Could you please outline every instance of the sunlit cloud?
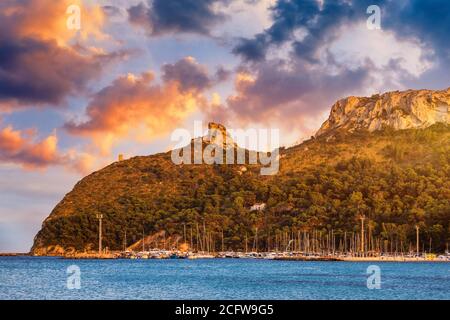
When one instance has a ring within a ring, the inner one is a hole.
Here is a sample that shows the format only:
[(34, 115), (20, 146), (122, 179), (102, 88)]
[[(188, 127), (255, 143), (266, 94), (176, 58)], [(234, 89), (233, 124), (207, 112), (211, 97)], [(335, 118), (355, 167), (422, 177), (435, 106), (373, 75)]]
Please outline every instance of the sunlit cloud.
[(23, 130), (16, 130), (10, 125), (0, 129), (0, 163), (6, 164), (10, 164), (21, 167), (29, 171), (41, 171), (46, 169), (51, 166), (60, 166), (66, 169), (77, 173), (86, 174), (92, 171), (97, 166), (97, 159), (92, 155), (85, 152), (81, 152), (74, 148), (65, 152), (58, 149), (58, 139), (55, 131), (43, 139), (39, 139), (37, 130), (33, 129)]
[(91, 138), (102, 154), (108, 154), (113, 146), (124, 139), (131, 139), (141, 142), (148, 142), (167, 134), (196, 110), (201, 105), (205, 103), (205, 99), (199, 92), (204, 84), (200, 82), (200, 87), (196, 87), (194, 81), (188, 86), (179, 82), (177, 77), (183, 75), (177, 73), (171, 74), (163, 84), (157, 84), (151, 71), (138, 75), (130, 74), (118, 78), (109, 86), (98, 92), (92, 99), (86, 109), (86, 121), (77, 122), (73, 121), (66, 123), (65, 128), (72, 134)]
[[(105, 20), (105, 15), (100, 5), (93, 4), (91, 1), (79, 0), (41, 0), (37, 1), (33, 0), (24, 0), (20, 1), (10, 0), (3, 0), (0, 6), (1, 26), (16, 37), (28, 37), (37, 38), (43, 40), (55, 40), (59, 46), (70, 46), (72, 40), (85, 40), (91, 37), (102, 39), (107, 36), (101, 31)], [(79, 30), (67, 28), (67, 22), (71, 14), (67, 9), (71, 6), (78, 6), (81, 10), (81, 27)]]
[(59, 164), (62, 160), (57, 151), (57, 143), (58, 141), (55, 133), (52, 134), (40, 141), (36, 141), (36, 132), (33, 130), (29, 130), (25, 132), (13, 129), (12, 126), (8, 126), (0, 130), (0, 161), (19, 164), (28, 169), (40, 168), (44, 168), (50, 165)]

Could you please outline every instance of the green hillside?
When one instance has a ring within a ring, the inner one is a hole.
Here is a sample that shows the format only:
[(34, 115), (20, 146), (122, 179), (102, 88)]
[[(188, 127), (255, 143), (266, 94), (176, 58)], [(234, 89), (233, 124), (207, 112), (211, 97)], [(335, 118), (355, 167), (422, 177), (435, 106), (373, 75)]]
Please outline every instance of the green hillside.
[[(243, 250), (247, 238), (250, 247), (258, 228), (258, 247), (272, 249), (276, 246), (285, 246), (288, 236), (303, 233), (326, 235), (332, 232), (338, 243), (345, 235), (360, 231), (359, 216), (364, 213), (373, 242), (386, 247), (407, 250), (415, 243), (415, 224), (420, 226), (420, 237), (425, 250), (444, 251), (450, 238), (450, 126), (435, 125), (427, 129), (416, 130), (344, 133), (334, 132), (281, 151), (280, 174), (273, 176), (261, 176), (257, 166), (246, 166), (247, 171), (242, 170), (242, 165), (173, 165), (169, 153), (134, 158), (113, 164), (84, 178), (74, 188), (54, 209), (36, 236), (32, 251), (39, 254), (50, 254), (56, 245), (67, 250), (73, 248), (78, 251), (97, 247), (97, 213), (104, 214), (104, 246), (114, 250), (122, 250), (126, 231), (128, 246), (139, 240), (143, 233), (149, 235), (164, 231), (167, 237), (184, 237), (185, 227), (188, 240), (196, 247), (206, 238), (216, 251), (221, 249), (222, 229), (225, 249)], [(250, 207), (257, 203), (266, 203), (264, 211), (250, 211)]]

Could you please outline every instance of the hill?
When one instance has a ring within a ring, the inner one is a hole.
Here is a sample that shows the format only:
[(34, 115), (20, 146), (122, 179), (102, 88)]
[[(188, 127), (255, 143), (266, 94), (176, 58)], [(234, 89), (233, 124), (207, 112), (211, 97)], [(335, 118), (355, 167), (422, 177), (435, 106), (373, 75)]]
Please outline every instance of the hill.
[[(138, 157), (115, 163), (82, 179), (53, 210), (36, 236), (32, 250), (34, 254), (55, 254), (70, 250), (83, 251), (97, 248), (97, 214), (103, 213), (104, 246), (116, 251), (123, 248), (126, 233), (127, 247), (147, 235), (164, 234), (164, 239), (173, 238), (182, 239), (199, 249), (208, 245), (217, 250), (221, 250), (222, 232), (226, 249), (242, 250), (247, 243), (257, 242), (258, 248), (284, 248), (291, 235), (305, 236), (313, 233), (324, 238), (332, 233), (334, 241), (341, 244), (360, 230), (359, 217), (366, 214), (369, 234), (369, 247), (408, 251), (415, 242), (415, 224), (420, 226), (420, 237), (425, 250), (444, 251), (450, 238), (450, 125), (439, 123), (424, 129), (393, 130), (389, 128), (371, 132), (361, 127), (356, 130), (329, 130), (321, 132), (317, 137), (291, 148), (281, 150), (280, 172), (273, 176), (261, 176), (258, 165), (173, 165), (169, 153)], [(265, 210), (252, 210), (252, 205), (265, 203)]]

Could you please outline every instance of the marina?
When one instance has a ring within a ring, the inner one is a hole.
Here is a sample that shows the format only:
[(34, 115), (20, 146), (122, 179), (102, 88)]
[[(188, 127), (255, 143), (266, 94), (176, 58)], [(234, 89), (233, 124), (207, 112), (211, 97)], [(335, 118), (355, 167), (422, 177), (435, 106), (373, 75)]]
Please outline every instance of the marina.
[(373, 236), (370, 225), (366, 233), (366, 216), (360, 215), (360, 232), (338, 232), (332, 229), (325, 232), (314, 229), (310, 232), (297, 230), (283, 231), (278, 231), (273, 235), (269, 234), (264, 238), (258, 233), (259, 229), (255, 228), (251, 239), (246, 233), (242, 245), (243, 250), (227, 250), (223, 229), (219, 232), (211, 232), (204, 222), (202, 228), (195, 224), (196, 232), (195, 236), (191, 225), (189, 238), (185, 222), (182, 226), (182, 235), (169, 235), (163, 230), (147, 236), (143, 228), (141, 239), (128, 246), (127, 232), (123, 232), (123, 250), (111, 250), (103, 245), (103, 215), (97, 215), (98, 221), (98, 252), (93, 250), (81, 252), (75, 250), (63, 251), (58, 256), (69, 259), (127, 259), (131, 260), (166, 259), (184, 259), (188, 260), (207, 259), (254, 259), (284, 261), (380, 261), (403, 262), (450, 262), (450, 255), (447, 242), (445, 253), (432, 253), (431, 238), (426, 251), (425, 243), (420, 241), (420, 229), (416, 224), (415, 228), (416, 242), (407, 244), (397, 239), (388, 240)]
[(257, 227), (251, 241), (253, 245), (249, 246), (249, 238), (246, 233), (242, 246), (243, 250), (226, 250), (223, 230), (218, 234), (211, 233), (204, 223), (202, 233), (197, 223), (196, 226), (197, 232), (194, 238), (191, 227), (190, 240), (187, 235), (185, 223), (183, 226), (183, 236), (177, 235), (169, 236), (164, 230), (150, 235), (145, 235), (144, 230), (140, 240), (128, 246), (126, 231), (124, 235), (123, 250), (111, 250), (103, 247), (102, 225), (103, 215), (98, 215), (98, 251), (89, 251), (79, 252), (73, 249), (58, 256), (69, 259), (127, 259), (131, 260), (166, 259), (184, 259), (188, 260), (207, 259), (252, 259), (286, 261), (355, 261), (428, 262), (450, 262), (450, 254), (448, 246), (444, 254), (432, 253), (431, 240), (427, 251), (424, 243), (419, 241), (419, 229), (416, 225), (416, 243), (405, 244), (397, 239), (390, 241), (373, 236), (369, 227), (369, 232), (365, 232), (365, 216), (360, 217), (361, 225), (360, 232), (337, 232), (333, 230), (326, 232), (313, 230), (312, 232), (276, 232), (274, 237), (267, 236), (264, 240), (258, 233)]
[(337, 253), (324, 255), (315, 253), (293, 252), (236, 252), (232, 251), (226, 252), (195, 252), (187, 251), (151, 249), (153, 250), (135, 252), (131, 251), (117, 252), (106, 252), (102, 254), (95, 253), (75, 253), (62, 256), (67, 259), (120, 259), (139, 260), (156, 259), (160, 260), (169, 259), (185, 259), (189, 260), (204, 259), (253, 259), (283, 261), (378, 261), (409, 262), (450, 262), (450, 254), (446, 253), (442, 255), (428, 254), (424, 254), (417, 256), (413, 254), (402, 255), (388, 254), (359, 254), (351, 254)]

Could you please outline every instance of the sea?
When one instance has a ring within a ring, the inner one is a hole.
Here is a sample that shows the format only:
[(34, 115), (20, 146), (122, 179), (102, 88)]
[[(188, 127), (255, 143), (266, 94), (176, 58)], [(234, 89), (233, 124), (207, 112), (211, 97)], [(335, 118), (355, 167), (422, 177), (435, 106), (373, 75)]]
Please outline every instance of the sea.
[(0, 257), (0, 300), (189, 300), (376, 300), (450, 299), (450, 263), (416, 262), (310, 262), (245, 259), (151, 260), (74, 260), (45, 257)]

